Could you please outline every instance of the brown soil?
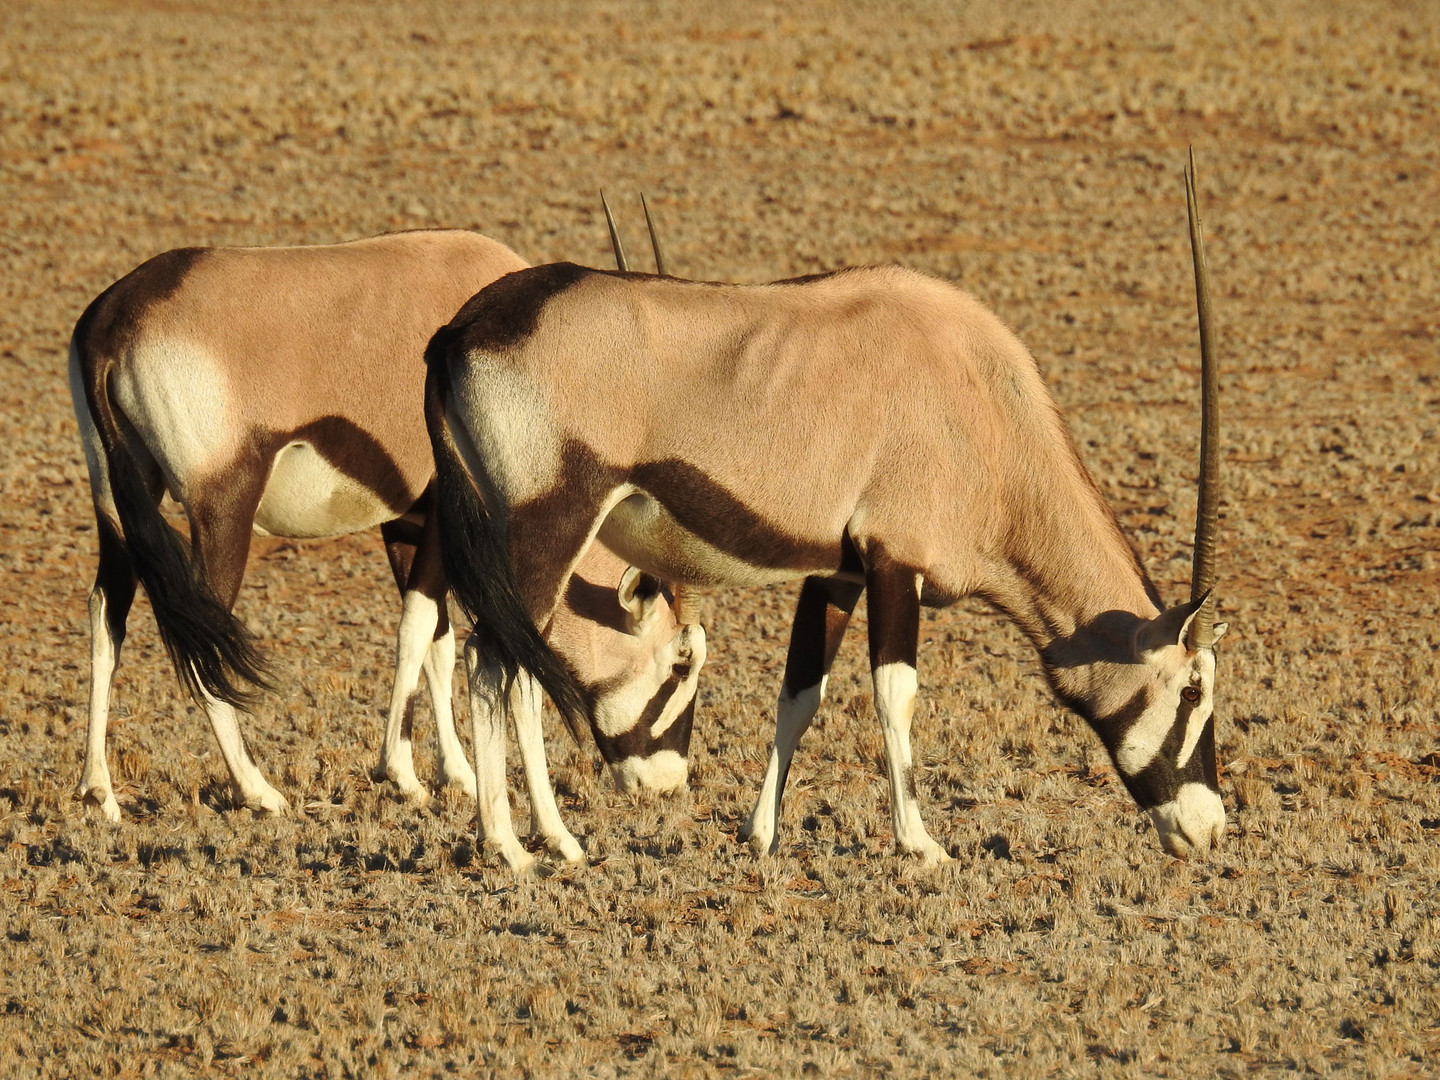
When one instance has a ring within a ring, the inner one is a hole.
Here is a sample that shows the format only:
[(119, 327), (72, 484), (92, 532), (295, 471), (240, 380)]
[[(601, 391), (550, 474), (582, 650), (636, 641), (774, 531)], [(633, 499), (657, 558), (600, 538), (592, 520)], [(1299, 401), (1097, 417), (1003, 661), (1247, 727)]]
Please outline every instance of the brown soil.
[[(349, 1074), (976, 1074), (1426, 1073), (1440, 1055), (1440, 730), (1434, 700), (1440, 644), (1440, 364), (1435, 303), (1440, 206), (1440, 23), (1432, 6), (1200, 3), (903, 5), (398, 4), (10, 1), (0, 36), (0, 564), (5, 620), (0, 629), (0, 1071), (6, 1075)], [(1089, 731), (1052, 701), (1021, 635), (978, 603), (927, 616), (915, 737), (922, 807), (956, 864), (928, 873), (894, 856), (859, 626), (840, 658), (829, 702), (795, 762), (778, 858), (756, 861), (734, 839), (763, 769), (793, 589), (714, 595), (692, 789), (668, 801), (612, 793), (589, 749), (551, 738), (553, 775), (593, 865), (518, 882), (474, 852), (464, 799), (415, 809), (372, 781), (397, 612), (377, 538), (256, 543), (240, 610), (288, 676), (247, 729), (260, 764), (299, 810), (275, 821), (234, 810), (211, 736), (175, 687), (143, 599), (131, 620), (110, 745), (125, 821), (111, 828), (72, 798), (83, 744), (93, 526), (64, 372), (68, 330), (90, 297), (147, 256), (178, 245), (320, 243), (413, 226), (469, 226), (502, 239), (533, 261), (608, 259), (596, 189), (609, 188), (639, 242), (637, 189), (651, 196), (678, 272), (751, 282), (853, 263), (902, 262), (960, 282), (996, 309), (1034, 349), (1088, 463), (1169, 599), (1186, 589), (1197, 426), (1195, 332), (1179, 170), (1187, 144), (1197, 147), (1221, 327), (1226, 435), (1220, 749), (1233, 824), (1222, 852), (1189, 865), (1162, 856)]]

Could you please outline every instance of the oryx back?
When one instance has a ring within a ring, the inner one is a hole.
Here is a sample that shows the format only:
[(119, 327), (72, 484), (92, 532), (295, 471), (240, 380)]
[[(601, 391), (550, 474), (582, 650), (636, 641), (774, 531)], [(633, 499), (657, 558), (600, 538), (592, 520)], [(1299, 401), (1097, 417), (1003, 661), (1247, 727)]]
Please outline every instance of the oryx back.
[[(538, 268), (489, 288), (459, 315), (453, 393), (490, 478), (512, 507), (540, 504), (555, 487), (602, 490), (606, 516), (599, 535), (617, 554), (667, 579), (702, 584), (754, 584), (815, 574), (858, 573), (867, 546), (883, 535), (891, 558), (927, 570), (929, 596), (954, 598), (986, 585), (988, 564), (1064, 522), (1051, 521), (1057, 500), (1118, 537), (1114, 520), (1081, 465), (1028, 351), (987, 309), (956, 287), (900, 268), (868, 268), (761, 286), (722, 286), (561, 266)], [(1135, 563), (1122, 543), (1123, 558), (1096, 571), (1134, 577)]]

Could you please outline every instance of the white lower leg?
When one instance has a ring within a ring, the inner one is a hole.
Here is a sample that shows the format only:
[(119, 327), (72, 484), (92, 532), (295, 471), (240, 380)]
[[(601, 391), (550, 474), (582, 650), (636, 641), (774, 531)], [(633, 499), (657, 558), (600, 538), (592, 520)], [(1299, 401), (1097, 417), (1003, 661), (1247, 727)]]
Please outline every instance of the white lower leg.
[(118, 662), (118, 654), (107, 617), (107, 606), (104, 591), (95, 589), (88, 600), (92, 639), (91, 658), (91, 681), (86, 749), (78, 793), (83, 800), (97, 804), (105, 818), (112, 822), (119, 822), (121, 814), (113, 791), (106, 759), (106, 739), (108, 719), (108, 705), (113, 674)]
[(910, 730), (918, 683), (916, 670), (906, 662), (894, 662), (878, 667), (873, 674), (875, 704), (883, 732), (891, 799), (892, 819), (897, 845), (902, 852), (918, 854), (927, 865), (948, 861), (950, 857), (924, 828), (914, 788)]
[(204, 705), (222, 755), (243, 805), (253, 810), (274, 813), (286, 812), (289, 808), (287, 800), (265, 780), (245, 746), (234, 707), (204, 693)]
[(521, 871), (530, 867), (535, 860), (520, 843), (514, 831), (506, 786), (505, 703), (503, 699), (504, 674), (499, 667), (481, 659), (473, 638), (466, 644), (472, 735), (477, 783), (477, 825), (481, 844), (493, 847), (513, 870)]
[(750, 818), (742, 828), (741, 834), (757, 854), (774, 853), (778, 845), (778, 818), (783, 795), (783, 785), (800, 740), (814, 718), (824, 694), (826, 677), (817, 684), (793, 694), (783, 686), (777, 704), (775, 737), (761, 789)]
[(437, 734), (437, 786), (453, 786), (474, 797), (477, 789), (476, 775), (457, 736), (452, 698), (452, 685), (456, 654), (455, 635), (452, 629), (432, 641), (425, 659), (424, 668), (432, 702)]
[(397, 635), (395, 671), (389, 710), (377, 773), (378, 777), (394, 782), (406, 797), (420, 801), (427, 799), (429, 794), (420, 784), (414, 770), (412, 739), (408, 721), (421, 670), (438, 623), (438, 608), (435, 601), (418, 592), (406, 591), (402, 604), (402, 614)]
[(511, 694), (511, 714), (514, 718), (517, 740), (525, 773), (531, 808), (531, 832), (543, 838), (548, 848), (567, 861), (577, 863), (584, 861), (584, 853), (579, 844), (563, 823), (549, 776), (541, 722), (541, 701), (539, 685), (532, 676), (522, 672), (515, 680)]

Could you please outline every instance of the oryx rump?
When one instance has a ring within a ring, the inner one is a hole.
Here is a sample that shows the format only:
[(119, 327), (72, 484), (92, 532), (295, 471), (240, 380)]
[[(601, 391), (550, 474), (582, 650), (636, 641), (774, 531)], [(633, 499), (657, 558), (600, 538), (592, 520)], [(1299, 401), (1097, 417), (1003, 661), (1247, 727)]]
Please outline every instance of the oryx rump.
[(920, 822), (908, 737), (915, 698), (919, 610), (978, 593), (1009, 614), (1035, 643), (1056, 693), (1092, 723), (1138, 803), (1151, 812), (1163, 845), (1174, 854), (1209, 848), (1225, 829), (1213, 748), (1214, 638), (1207, 580), (1198, 570), (1192, 601), (1167, 611), (1085, 469), (1028, 350), (981, 302), (945, 282), (899, 268), (854, 269), (762, 286), (722, 286), (558, 264), (511, 274), (475, 296), (431, 345), (427, 408), (443, 501), (469, 500), (466, 516), (441, 513), (442, 547), (457, 596), (487, 626), (505, 628), (487, 641), (499, 664), (531, 670), (562, 708), (583, 708), (538, 632), (556, 612), (567, 577), (592, 537), (657, 578), (696, 585), (759, 584), (805, 577), (779, 704), (775, 745), (748, 832), (757, 849), (772, 849), (781, 792), (792, 753), (819, 704), (827, 671), (862, 588), (869, 591), (869, 641), (876, 709), (883, 728), (897, 844), (933, 862), (948, 857)]

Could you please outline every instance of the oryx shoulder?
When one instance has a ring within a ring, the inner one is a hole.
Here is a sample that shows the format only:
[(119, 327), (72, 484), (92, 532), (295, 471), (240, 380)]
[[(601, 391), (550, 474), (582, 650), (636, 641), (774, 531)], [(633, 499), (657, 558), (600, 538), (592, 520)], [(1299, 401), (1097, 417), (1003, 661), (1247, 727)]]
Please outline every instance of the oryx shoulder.
[(498, 279), (470, 299), (451, 322), (451, 326), (461, 328), (459, 339), (464, 351), (504, 349), (523, 344), (535, 331), (545, 306), (554, 298), (587, 277), (597, 276), (602, 272), (570, 263), (555, 263), (513, 272)]

